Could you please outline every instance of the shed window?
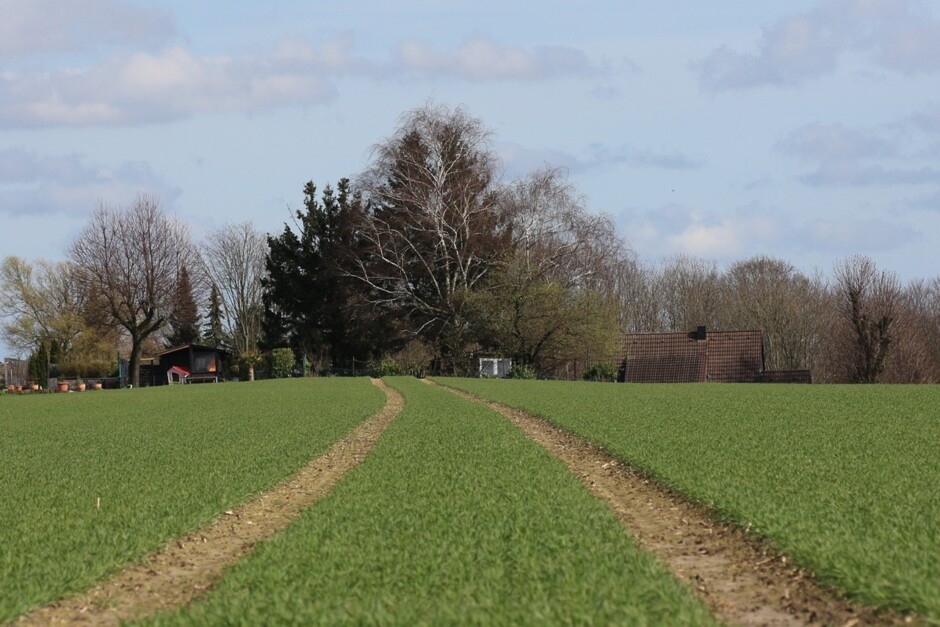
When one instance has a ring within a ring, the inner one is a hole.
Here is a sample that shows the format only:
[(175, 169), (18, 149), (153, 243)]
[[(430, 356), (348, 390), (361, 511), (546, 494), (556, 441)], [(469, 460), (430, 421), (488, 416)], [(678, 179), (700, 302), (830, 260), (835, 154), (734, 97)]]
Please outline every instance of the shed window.
[(193, 357), (193, 372), (209, 372), (213, 373), (217, 371), (216, 354), (211, 352), (196, 352)]

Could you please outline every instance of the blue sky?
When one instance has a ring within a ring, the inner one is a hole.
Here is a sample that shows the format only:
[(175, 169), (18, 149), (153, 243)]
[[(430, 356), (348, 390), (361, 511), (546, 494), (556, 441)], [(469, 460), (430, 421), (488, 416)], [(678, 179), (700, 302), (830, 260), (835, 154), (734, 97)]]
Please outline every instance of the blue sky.
[(940, 5), (916, 0), (722, 1), (459, 2), (442, 0), (281, 2), (132, 2), (128, 0), (0, 0), (0, 235), (0, 254), (59, 259), (98, 203), (128, 204), (138, 192), (156, 193), (166, 209), (187, 220), (196, 238), (226, 222), (251, 220), (263, 231), (278, 231), (301, 202), (304, 181), (323, 183), (359, 173), (369, 161), (371, 146), (392, 133), (402, 113), (430, 101), (465, 108), (493, 130), (493, 148), (502, 156), (507, 179), (547, 163), (565, 167), (592, 209), (609, 213), (640, 257), (654, 261), (680, 252), (727, 262), (761, 253), (784, 257), (804, 269), (829, 271), (835, 259), (863, 253), (907, 279), (940, 275)]

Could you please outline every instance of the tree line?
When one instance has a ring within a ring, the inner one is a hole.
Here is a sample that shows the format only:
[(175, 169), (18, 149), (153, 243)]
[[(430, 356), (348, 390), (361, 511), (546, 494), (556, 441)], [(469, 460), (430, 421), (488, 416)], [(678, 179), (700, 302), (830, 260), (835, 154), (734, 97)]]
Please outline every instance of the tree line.
[(811, 369), (817, 382), (924, 382), (940, 380), (940, 277), (902, 285), (897, 276), (859, 255), (839, 261), (829, 275), (803, 273), (785, 260), (759, 256), (734, 263), (724, 270), (708, 260), (678, 256), (653, 265), (638, 260), (607, 215), (590, 211), (563, 171), (546, 166), (516, 180), (504, 181), (486, 126), (463, 110), (429, 105), (405, 114), (394, 133), (375, 146), (370, 166), (356, 177), (318, 187), (312, 180), (303, 187), (304, 204), (278, 234), (261, 234), (250, 222), (226, 225), (196, 244), (182, 222), (163, 213), (156, 198), (143, 195), (128, 207), (99, 206), (72, 244), (66, 261), (50, 262), (7, 257), (0, 267), (0, 310), (6, 344), (32, 357), (37, 372), (55, 362), (65, 375), (98, 376), (113, 366), (117, 345), (129, 356), (134, 385), (141, 356), (175, 345), (201, 343), (228, 348), (237, 373), (250, 379), (289, 348), (299, 371), (324, 374), (363, 369), (469, 374), (475, 371), (477, 357), (488, 354), (512, 357), (518, 372), (564, 378), (592, 365), (619, 362), (624, 332), (688, 331), (702, 325), (716, 329), (759, 329), (764, 332), (767, 369)]

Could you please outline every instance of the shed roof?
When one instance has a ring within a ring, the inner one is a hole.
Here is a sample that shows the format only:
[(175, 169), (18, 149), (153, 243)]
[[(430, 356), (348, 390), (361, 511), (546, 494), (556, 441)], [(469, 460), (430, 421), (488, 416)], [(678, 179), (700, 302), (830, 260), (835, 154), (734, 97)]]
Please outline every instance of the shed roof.
[(155, 354), (155, 356), (162, 356), (180, 351), (186, 349), (193, 349), (203, 351), (209, 351), (227, 354), (230, 352), (222, 348), (193, 344), (189, 344), (187, 345), (182, 345), (169, 348)]
[(623, 375), (625, 381), (643, 383), (666, 382), (754, 382), (763, 370), (763, 352), (762, 331), (756, 330), (707, 331), (700, 332), (656, 333), (630, 334), (624, 336), (625, 369)]

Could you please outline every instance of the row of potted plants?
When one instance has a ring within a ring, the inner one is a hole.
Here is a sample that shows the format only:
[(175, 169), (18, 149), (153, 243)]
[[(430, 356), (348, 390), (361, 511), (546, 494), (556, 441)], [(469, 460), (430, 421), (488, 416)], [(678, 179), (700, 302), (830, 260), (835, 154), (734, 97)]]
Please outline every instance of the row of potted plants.
[[(20, 393), (24, 392), (24, 387), (28, 388), (29, 391), (36, 392), (40, 391), (40, 387), (39, 384), (33, 383), (27, 386), (19, 385), (7, 385), (6, 389), (8, 393)], [(59, 392), (67, 392), (71, 390), (71, 384), (67, 381), (57, 382), (57, 388)], [(87, 390), (87, 384), (84, 382), (75, 383), (75, 390), (81, 392)], [(98, 382), (91, 384), (91, 389), (98, 390), (102, 390), (102, 384)]]

